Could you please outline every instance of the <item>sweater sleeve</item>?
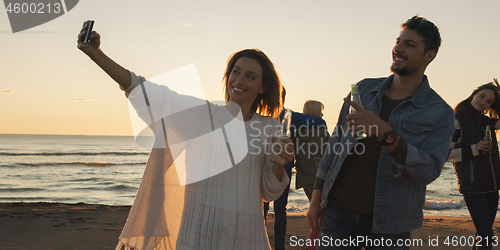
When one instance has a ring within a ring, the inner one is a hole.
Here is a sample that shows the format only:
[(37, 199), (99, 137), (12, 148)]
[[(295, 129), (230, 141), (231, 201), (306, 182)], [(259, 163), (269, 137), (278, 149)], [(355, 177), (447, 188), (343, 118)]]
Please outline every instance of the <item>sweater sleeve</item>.
[(263, 178), (262, 184), (263, 192), (263, 200), (269, 202), (277, 199), (282, 195), (283, 191), (289, 183), (289, 179), (287, 174), (285, 173), (284, 173), (281, 181), (277, 179), (275, 174), (274, 173), (271, 168), (270, 170), (265, 172)]
[(184, 111), (186, 116), (197, 111), (195, 107), (206, 106), (207, 102), (203, 99), (188, 95), (180, 94), (164, 85), (157, 84), (147, 80), (143, 77), (137, 76), (132, 72), (130, 72), (131, 78), (131, 86), (125, 90), (127, 96), (130, 103), (136, 111), (138, 116), (149, 126), (152, 127), (154, 134), (158, 131), (160, 121), (174, 114)]
[(447, 161), (453, 163), (467, 161), (480, 154), (476, 148), (475, 145), (465, 146), (467, 145), (462, 145), (461, 136), (462, 134), (459, 121), (455, 118), (455, 132), (452, 138), (452, 141), (450, 145), (450, 150), (449, 155)]
[(147, 80), (145, 78), (141, 76), (137, 76), (134, 72), (128, 71), (130, 72), (131, 80), (131, 86), (130, 84), (129, 88), (125, 89), (120, 86), (120, 89), (124, 91), (125, 91), (126, 96), (128, 97), (128, 96), (132, 91), (134, 89), (142, 83), (143, 82)]

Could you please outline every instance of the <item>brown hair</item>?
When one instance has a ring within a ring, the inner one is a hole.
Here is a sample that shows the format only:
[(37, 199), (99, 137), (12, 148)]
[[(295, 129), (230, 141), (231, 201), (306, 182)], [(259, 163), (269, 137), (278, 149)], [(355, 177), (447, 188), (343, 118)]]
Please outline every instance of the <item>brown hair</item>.
[(458, 104), (457, 105), (454, 110), (455, 112), (456, 113), (466, 105), (470, 105), (472, 100), (476, 94), (485, 89), (492, 90), (494, 93), (495, 99), (488, 110), (486, 110), (486, 113), (488, 113), (490, 117), (499, 118), (500, 110), (500, 96), (499, 92), (497, 88), (494, 84), (493, 82), (489, 82), (480, 86), (472, 92), (472, 94), (466, 99), (462, 101)]
[(424, 38), (424, 42), (425, 48), (424, 53), (430, 50), (435, 50), (437, 53), (441, 44), (441, 38), (440, 33), (438, 27), (428, 20), (417, 15), (404, 22), (401, 26), (404, 29), (408, 29), (416, 31), (420, 35)]
[(262, 85), (265, 89), (265, 93), (258, 94), (251, 107), (251, 110), (262, 115), (274, 117), (277, 118), (282, 107), (281, 94), (282, 96), (282, 86), (278, 74), (275, 69), (273, 64), (267, 56), (261, 51), (257, 49), (246, 49), (237, 52), (231, 55), (228, 60), (227, 65), (223, 79), (224, 84), (225, 100), (229, 101), (230, 98), (228, 88), (228, 81), (231, 73), (237, 60), (243, 57), (256, 60), (262, 68)]

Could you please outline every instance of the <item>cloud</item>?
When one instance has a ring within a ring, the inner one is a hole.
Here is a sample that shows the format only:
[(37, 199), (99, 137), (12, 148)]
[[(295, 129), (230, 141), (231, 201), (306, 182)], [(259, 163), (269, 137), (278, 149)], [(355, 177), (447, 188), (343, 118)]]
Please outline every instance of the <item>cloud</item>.
[(15, 90), (10, 90), (12, 89), (8, 90), (0, 90), (0, 93), (3, 94), (11, 94), (15, 92)]
[(96, 100), (86, 98), (78, 97), (73, 97), (71, 98), (63, 100), (66, 101), (94, 101)]
[(187, 27), (191, 27), (195, 25), (192, 25), (194, 24), (188, 23), (183, 22), (182, 25)]

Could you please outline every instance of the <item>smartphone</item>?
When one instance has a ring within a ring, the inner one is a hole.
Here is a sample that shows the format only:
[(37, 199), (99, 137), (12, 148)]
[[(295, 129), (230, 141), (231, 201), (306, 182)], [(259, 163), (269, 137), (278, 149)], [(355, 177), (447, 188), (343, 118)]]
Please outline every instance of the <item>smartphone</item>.
[(88, 26), (85, 37), (84, 41), (83, 41), (85, 44), (89, 42), (90, 41), (90, 37), (93, 29), (94, 21), (95, 20), (91, 20), (91, 21)]

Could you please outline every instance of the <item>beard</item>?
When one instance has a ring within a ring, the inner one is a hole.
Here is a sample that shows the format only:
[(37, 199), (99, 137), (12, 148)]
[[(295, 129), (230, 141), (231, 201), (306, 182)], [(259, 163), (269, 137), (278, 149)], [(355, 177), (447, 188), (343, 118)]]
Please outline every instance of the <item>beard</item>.
[(391, 72), (395, 74), (403, 76), (404, 75), (406, 75), (410, 73), (407, 67), (399, 68), (398, 68), (393, 64), (390, 69), (391, 69)]

